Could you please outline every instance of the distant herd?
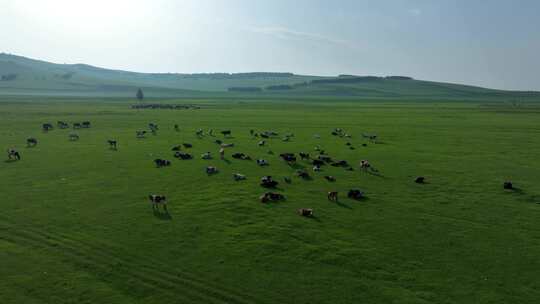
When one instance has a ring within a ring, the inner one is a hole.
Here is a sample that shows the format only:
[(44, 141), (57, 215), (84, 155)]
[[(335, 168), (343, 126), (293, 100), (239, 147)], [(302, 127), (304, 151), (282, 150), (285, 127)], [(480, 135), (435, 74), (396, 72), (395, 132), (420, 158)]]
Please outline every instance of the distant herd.
[[(299, 152), (298, 157), (303, 161), (309, 161), (312, 165), (313, 172), (320, 172), (322, 166), (327, 165), (344, 168), (350, 171), (355, 169), (345, 160), (334, 160), (318, 146), (314, 148), (317, 155), (312, 157), (309, 152)], [(181, 150), (193, 148), (192, 143), (183, 143), (172, 147), (174, 157), (181, 160), (191, 160), (194, 156)], [(159, 211), (159, 205), (167, 214), (167, 199), (165, 195), (159, 194), (150, 194), (148, 197), (154, 211)], [(258, 199), (263, 203), (275, 202), (285, 200), (285, 195), (275, 192), (265, 192)], [(280, 183), (271, 176), (263, 176), (260, 180), (260, 186), (269, 189), (275, 189)], [(279, 136), (278, 132), (272, 131), (257, 132), (253, 129), (249, 131), (252, 138), (259, 138), (270, 139)], [(363, 172), (378, 174), (378, 170), (374, 168), (368, 160), (360, 160), (359, 169)], [(288, 152), (279, 154), (280, 158), (292, 167), (298, 159), (295, 153)], [(348, 199), (361, 200), (365, 198), (365, 193), (359, 189), (350, 189), (347, 193)], [(215, 143), (219, 145), (220, 158), (224, 160), (225, 149), (234, 147), (234, 143), (226, 143), (216, 138)], [(8, 161), (21, 161), (21, 153), (14, 148), (7, 149)], [(72, 123), (72, 129), (91, 128), (92, 124), (88, 121)], [(157, 168), (167, 167), (171, 165), (171, 161), (164, 159), (155, 159), (154, 163)], [(251, 157), (244, 153), (236, 152), (230, 155), (235, 159), (250, 161)], [(327, 194), (327, 199), (332, 202), (338, 202), (339, 192), (330, 190)], [(299, 178), (308, 179), (312, 178), (308, 171), (304, 169), (297, 169), (296, 174)], [(299, 215), (310, 217), (314, 214), (312, 208), (302, 208), (297, 210)], [(346, 138), (352, 138), (340, 128), (336, 128), (329, 134)], [(26, 140), (27, 148), (38, 146), (38, 139), (31, 137)], [(106, 141), (111, 150), (118, 150), (118, 140), (110, 139)], [(208, 176), (219, 173), (218, 167), (208, 166), (205, 171)], [(44, 123), (41, 130), (46, 133), (54, 129), (53, 123)], [(151, 133), (156, 135), (159, 128), (156, 123), (149, 123), (148, 128)], [(377, 142), (377, 134), (362, 134), (362, 138)], [(234, 173), (232, 178), (236, 181), (247, 180), (246, 176), (239, 173)], [(255, 160), (256, 164), (262, 167), (270, 165), (267, 160), (260, 158)], [(60, 129), (69, 129), (69, 123), (59, 120), (56, 125)], [(502, 186), (506, 190), (514, 190), (514, 185), (509, 181), (505, 181)], [(80, 136), (76, 133), (69, 133), (68, 137), (70, 141), (78, 141)], [(417, 176), (413, 181), (418, 184), (424, 184), (427, 180), (422, 176)], [(136, 130), (136, 138), (144, 138), (147, 132), (146, 130)], [(231, 138), (232, 130), (222, 130), (223, 139)], [(212, 159), (211, 152), (204, 152), (200, 158), (205, 160)], [(283, 142), (289, 141), (295, 134), (289, 133), (282, 137)], [(336, 178), (327, 174), (324, 178), (329, 182), (335, 182)], [(196, 132), (197, 137), (205, 136), (205, 131), (199, 128)], [(290, 177), (283, 177), (286, 184), (292, 183)], [(212, 128), (206, 132), (206, 135), (214, 136)], [(266, 144), (266, 140), (260, 140), (257, 145), (262, 146)], [(179, 125), (174, 125), (174, 131), (180, 132)], [(350, 149), (354, 149), (351, 143), (346, 143)], [(316, 133), (313, 138), (321, 138)]]

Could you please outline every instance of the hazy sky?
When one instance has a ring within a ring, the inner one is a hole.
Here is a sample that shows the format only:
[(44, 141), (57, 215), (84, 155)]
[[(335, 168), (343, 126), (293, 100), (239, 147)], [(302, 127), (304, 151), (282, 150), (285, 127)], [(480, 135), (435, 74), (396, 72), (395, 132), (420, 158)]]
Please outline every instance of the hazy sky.
[(185, 0), (0, 0), (0, 51), (61, 63), (86, 63), (103, 67), (146, 72), (215, 72), (288, 71), (301, 74), (334, 75), (339, 74), (378, 75), (406, 75), (421, 79), (472, 84), (496, 88), (540, 90), (540, 1), (454, 0), (369, 1), (365, 0)]

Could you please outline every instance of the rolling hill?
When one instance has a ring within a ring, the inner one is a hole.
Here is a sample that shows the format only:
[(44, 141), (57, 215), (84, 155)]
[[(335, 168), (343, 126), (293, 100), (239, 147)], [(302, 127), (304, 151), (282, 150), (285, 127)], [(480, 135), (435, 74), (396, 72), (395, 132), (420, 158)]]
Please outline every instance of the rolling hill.
[(499, 99), (540, 100), (540, 92), (507, 91), (490, 89), (464, 85), (417, 80), (402, 76), (389, 76), (385, 77), (342, 75), (331, 77), (298, 75), (290, 73), (271, 73), (265, 72), (243, 73), (215, 73), (193, 74), (159, 73), (142, 73), (105, 69), (83, 64), (58, 64), (2, 53), (0, 57), (0, 95), (84, 96), (121, 97), (132, 97), (138, 88), (142, 88), (146, 95), (151, 97), (224, 96), (290, 96), (294, 97), (319, 96), (382, 98), (398, 99), (405, 98), (449, 99)]

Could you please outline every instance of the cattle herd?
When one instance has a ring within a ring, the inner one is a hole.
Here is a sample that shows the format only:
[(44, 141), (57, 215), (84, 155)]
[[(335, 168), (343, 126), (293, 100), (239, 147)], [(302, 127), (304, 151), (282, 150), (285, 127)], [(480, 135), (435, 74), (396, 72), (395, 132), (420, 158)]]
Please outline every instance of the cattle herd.
[[(288, 152), (280, 153), (279, 157), (291, 167), (296, 165), (299, 159), (312, 165), (312, 173), (316, 176), (323, 166), (341, 167), (349, 171), (355, 171), (354, 167), (346, 160), (335, 159), (326, 153), (320, 146), (316, 146), (313, 153), (304, 151), (296, 153)], [(286, 199), (284, 195), (275, 191), (280, 181), (268, 175), (260, 178), (260, 186), (270, 191), (264, 192), (259, 198), (261, 203), (279, 202)], [(279, 137), (279, 133), (275, 131), (266, 131), (258, 132), (252, 129), (249, 133), (253, 139), (262, 138), (257, 144), (264, 147), (269, 139), (281, 138), (282, 141), (286, 142), (293, 138), (295, 134), (289, 133)], [(194, 158), (192, 154), (185, 151), (192, 148), (193, 144), (185, 142), (172, 147), (173, 157), (182, 160), (190, 160)], [(167, 214), (167, 197), (162, 194), (150, 194), (148, 197), (154, 212), (159, 212), (159, 205)], [(359, 171), (376, 175), (380, 172), (367, 160), (361, 160), (358, 166)], [(233, 148), (235, 143), (226, 143), (222, 140), (217, 139), (213, 141), (218, 145), (220, 158), (224, 159), (225, 149)], [(347, 193), (347, 198), (360, 201), (366, 197), (364, 191), (357, 189), (350, 189)], [(7, 149), (8, 161), (21, 161), (21, 153), (14, 148)], [(307, 169), (297, 169), (294, 174), (299, 178), (308, 180), (313, 178)], [(330, 134), (336, 136), (349, 139), (353, 136), (336, 127)], [(252, 161), (250, 156), (241, 152), (231, 153), (232, 158), (239, 160)], [(155, 159), (154, 163), (157, 168), (161, 168), (171, 166), (171, 161), (164, 159)], [(90, 128), (92, 124), (88, 121), (72, 123), (72, 129)], [(297, 210), (299, 215), (307, 217), (313, 217), (313, 208), (302, 208)], [(198, 129), (195, 134), (200, 138), (206, 136), (215, 137), (212, 128), (206, 132), (202, 129)], [(330, 190), (327, 194), (327, 199), (332, 202), (338, 202), (339, 192)], [(219, 173), (218, 167), (206, 166), (205, 173), (209, 176)], [(26, 140), (27, 148), (38, 146), (38, 140), (32, 136)], [(157, 135), (159, 128), (156, 123), (148, 123), (148, 129), (153, 135)], [(106, 141), (111, 150), (118, 150), (118, 141), (110, 139)], [(377, 142), (377, 134), (362, 134), (363, 138), (375, 143)], [(268, 160), (259, 157), (254, 163), (262, 167), (269, 166)], [(233, 179), (239, 182), (247, 179), (246, 175), (239, 173), (233, 173)], [(53, 123), (44, 123), (41, 130), (46, 133), (54, 129)], [(232, 138), (232, 130), (219, 131), (225, 140)], [(503, 185), (504, 190), (515, 190), (512, 182), (506, 180)], [(69, 129), (69, 124), (59, 120), (56, 126), (60, 129)], [(214, 159), (211, 152), (204, 152), (200, 157), (204, 160)], [(418, 176), (414, 179), (414, 183), (423, 184), (427, 182), (424, 176)], [(136, 130), (136, 138), (145, 138), (147, 130)], [(79, 141), (79, 135), (73, 132), (67, 136), (70, 141)], [(322, 177), (330, 183), (336, 182), (336, 178), (330, 175), (326, 175)], [(282, 178), (287, 185), (293, 181), (288, 175)], [(355, 149), (351, 143), (347, 141), (346, 146), (350, 149)], [(176, 124), (173, 129), (179, 133), (180, 127)], [(316, 133), (313, 138), (321, 138)], [(273, 154), (272, 150), (267, 153)]]

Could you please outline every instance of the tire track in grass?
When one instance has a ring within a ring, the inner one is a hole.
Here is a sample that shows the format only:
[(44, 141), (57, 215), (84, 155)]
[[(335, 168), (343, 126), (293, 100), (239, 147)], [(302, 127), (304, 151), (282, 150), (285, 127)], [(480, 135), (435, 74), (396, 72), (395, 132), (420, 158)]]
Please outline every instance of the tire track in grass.
[[(201, 279), (180, 271), (173, 272), (160, 270), (166, 269), (165, 265), (160, 265), (156, 263), (135, 264), (129, 260), (142, 260), (132, 255), (122, 255), (123, 259), (117, 255), (109, 253), (115, 251), (108, 245), (93, 246), (64, 236), (54, 235), (32, 229), (15, 230), (12, 235), (0, 236), (0, 238), (16, 243), (27, 242), (34, 246), (58, 251), (72, 258), (79, 264), (86, 267), (90, 264), (101, 272), (107, 273), (119, 265), (124, 268), (119, 272), (115, 272), (116, 276), (124, 277), (129, 280), (135, 278), (138, 282), (177, 296), (179, 296), (170, 290), (180, 286), (185, 287), (183, 291), (190, 295), (190, 299), (197, 299), (205, 302), (246, 304), (251, 303), (262, 303), (259, 300), (245, 294), (218, 286), (214, 286)], [(13, 225), (0, 223), (1, 230), (14, 230)], [(139, 271), (133, 269), (140, 269)]]

